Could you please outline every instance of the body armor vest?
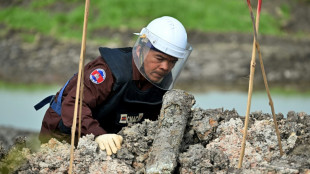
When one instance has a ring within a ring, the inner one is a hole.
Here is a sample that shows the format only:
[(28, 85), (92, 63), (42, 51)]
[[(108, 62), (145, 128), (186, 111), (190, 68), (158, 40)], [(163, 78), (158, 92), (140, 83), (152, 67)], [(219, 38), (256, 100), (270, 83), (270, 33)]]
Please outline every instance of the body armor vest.
[(148, 119), (153, 119), (158, 117), (161, 108), (162, 102), (162, 97), (166, 91), (153, 86), (145, 91), (140, 91), (132, 80), (132, 48), (125, 48), (115, 49), (103, 48), (99, 48), (101, 56), (109, 66), (115, 79), (111, 95), (109, 97), (103, 104), (92, 111), (93, 117), (98, 120), (100, 124), (107, 132), (112, 133), (116, 133), (121, 130), (121, 128), (128, 125), (128, 123), (133, 123), (140, 122), (147, 118)]
[[(132, 80), (132, 48), (123, 48), (113, 49), (100, 47), (99, 50), (102, 57), (108, 65), (115, 79), (112, 89), (112, 91), (107, 100), (97, 107), (92, 110), (93, 118), (99, 121), (101, 127), (109, 133), (116, 133), (121, 130), (121, 128), (128, 125), (128, 123), (133, 123), (140, 122), (147, 118), (153, 120), (158, 117), (161, 108), (163, 95), (166, 91), (153, 86), (145, 91), (139, 90)], [(68, 84), (70, 80), (68, 80), (61, 90), (57, 98), (57, 102), (54, 103), (55, 95), (48, 96), (36, 105), (34, 106), (36, 110), (38, 110), (48, 103), (50, 103), (50, 107), (61, 117), (61, 101), (63, 92)], [(58, 127), (62, 133), (70, 134), (71, 128), (64, 125), (62, 119), (59, 123)]]

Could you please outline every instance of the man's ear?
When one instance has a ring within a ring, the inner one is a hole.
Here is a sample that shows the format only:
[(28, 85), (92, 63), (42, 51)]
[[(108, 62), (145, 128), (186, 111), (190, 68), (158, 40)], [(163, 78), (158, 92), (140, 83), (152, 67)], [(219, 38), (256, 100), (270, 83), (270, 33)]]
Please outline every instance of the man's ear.
[(140, 56), (140, 50), (142, 49), (140, 45), (138, 45), (136, 49), (136, 54), (139, 58)]

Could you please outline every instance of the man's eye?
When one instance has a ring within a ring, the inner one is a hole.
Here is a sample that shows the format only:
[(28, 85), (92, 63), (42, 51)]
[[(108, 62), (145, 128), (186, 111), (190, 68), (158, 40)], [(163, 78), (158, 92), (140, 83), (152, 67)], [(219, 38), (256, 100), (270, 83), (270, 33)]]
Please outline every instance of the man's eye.
[(163, 61), (163, 58), (161, 57), (156, 57), (158, 61)]
[(179, 60), (169, 60), (169, 63), (173, 64), (177, 64), (175, 63)]
[(178, 60), (172, 60), (171, 63), (175, 64), (177, 61)]

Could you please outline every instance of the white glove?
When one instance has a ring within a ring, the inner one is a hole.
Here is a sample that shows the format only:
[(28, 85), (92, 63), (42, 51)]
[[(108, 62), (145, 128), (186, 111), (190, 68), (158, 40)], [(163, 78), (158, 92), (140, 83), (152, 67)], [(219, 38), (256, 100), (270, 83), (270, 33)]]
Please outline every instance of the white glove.
[(115, 134), (104, 134), (97, 137), (96, 137), (95, 141), (98, 143), (101, 150), (106, 150), (108, 156), (112, 155), (112, 151), (114, 154), (118, 151), (117, 150), (121, 148), (122, 140), (123, 142), (123, 137), (119, 135)]

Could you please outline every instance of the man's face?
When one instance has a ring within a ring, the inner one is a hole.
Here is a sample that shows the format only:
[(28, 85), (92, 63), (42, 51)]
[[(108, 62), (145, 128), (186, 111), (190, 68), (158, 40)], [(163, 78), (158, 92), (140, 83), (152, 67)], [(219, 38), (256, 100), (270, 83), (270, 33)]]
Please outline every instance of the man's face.
[(150, 49), (144, 61), (144, 69), (145, 73), (149, 79), (150, 80), (153, 82), (158, 83), (171, 71), (178, 59), (176, 58), (157, 51), (152, 50)]

